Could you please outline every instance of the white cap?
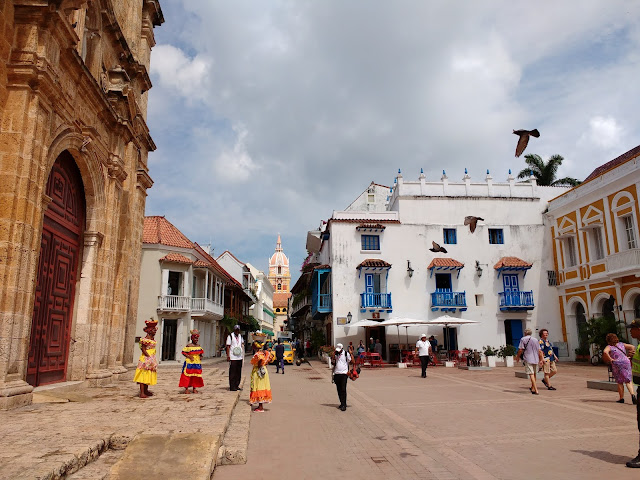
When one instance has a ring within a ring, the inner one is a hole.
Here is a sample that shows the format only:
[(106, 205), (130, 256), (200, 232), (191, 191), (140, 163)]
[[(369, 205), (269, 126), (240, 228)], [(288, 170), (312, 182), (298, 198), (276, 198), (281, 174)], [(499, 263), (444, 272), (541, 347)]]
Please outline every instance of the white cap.
[(339, 342), (336, 346), (336, 351), (342, 351), (343, 347), (344, 346), (340, 343)]
[(427, 335), (423, 333), (420, 338), (426, 338), (427, 336)]

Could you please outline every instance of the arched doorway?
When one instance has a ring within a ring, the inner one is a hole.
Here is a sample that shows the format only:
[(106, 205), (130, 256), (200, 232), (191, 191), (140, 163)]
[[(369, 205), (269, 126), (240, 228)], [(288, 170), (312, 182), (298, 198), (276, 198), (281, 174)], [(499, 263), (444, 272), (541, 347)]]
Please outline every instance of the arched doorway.
[(34, 386), (62, 381), (66, 378), (70, 333), (79, 261), (81, 257), (82, 242), (85, 225), (85, 201), (83, 184), (79, 171), (71, 154), (65, 151), (56, 160), (47, 181), (46, 194), (52, 200), (45, 210), (38, 266), (27, 372), (27, 382)]
[(588, 345), (588, 341), (587, 334), (585, 330), (586, 324), (586, 318), (584, 306), (578, 301), (575, 306), (575, 312), (576, 326), (578, 334), (579, 342), (579, 347), (585, 347)]

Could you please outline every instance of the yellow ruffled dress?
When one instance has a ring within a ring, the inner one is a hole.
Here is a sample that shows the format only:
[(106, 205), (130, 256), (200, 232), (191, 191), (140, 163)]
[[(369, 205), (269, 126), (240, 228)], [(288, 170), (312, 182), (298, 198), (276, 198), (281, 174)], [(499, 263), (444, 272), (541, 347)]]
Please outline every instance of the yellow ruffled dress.
[(140, 338), (140, 347), (144, 346), (149, 356), (140, 355), (137, 367), (133, 381), (137, 383), (149, 385), (155, 385), (157, 382), (157, 366), (158, 364), (156, 356), (156, 346), (157, 342), (155, 340), (144, 338)]

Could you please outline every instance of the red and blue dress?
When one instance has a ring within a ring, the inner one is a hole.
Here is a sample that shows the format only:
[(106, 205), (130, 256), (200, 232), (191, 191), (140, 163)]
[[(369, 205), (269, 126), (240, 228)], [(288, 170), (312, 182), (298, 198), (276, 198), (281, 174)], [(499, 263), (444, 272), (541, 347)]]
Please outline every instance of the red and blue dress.
[(192, 387), (196, 388), (204, 386), (202, 375), (201, 357), (204, 353), (202, 347), (198, 345), (188, 345), (182, 349), (182, 353), (186, 358), (187, 354), (193, 358), (191, 360), (188, 356), (183, 365), (182, 373), (180, 378), (179, 387), (188, 388)]

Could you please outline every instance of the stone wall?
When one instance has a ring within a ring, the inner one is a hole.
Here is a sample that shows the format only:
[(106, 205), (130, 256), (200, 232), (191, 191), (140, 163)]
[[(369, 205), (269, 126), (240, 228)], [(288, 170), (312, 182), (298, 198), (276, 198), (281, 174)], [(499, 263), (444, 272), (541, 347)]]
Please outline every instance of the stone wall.
[(3, 287), (0, 303), (0, 409), (29, 403), (32, 386), (25, 383), (43, 219), (49, 200), (44, 194), (51, 168), (59, 155), (67, 150), (73, 157), (83, 180), (86, 208), (84, 240), (78, 272), (66, 375), (66, 380), (89, 380), (95, 384), (110, 382), (113, 376), (125, 373), (125, 353), (132, 350), (130, 329), (135, 330), (142, 233), (146, 191), (152, 185), (147, 166), (148, 152), (156, 149), (146, 125), (146, 93), (151, 86), (148, 74), (150, 49), (153, 45), (153, 27), (164, 22), (158, 1), (117, 2), (110, 0), (66, 0), (34, 3), (26, 0), (0, 0), (0, 228), (0, 283)]

